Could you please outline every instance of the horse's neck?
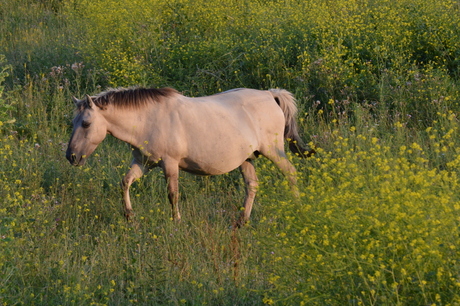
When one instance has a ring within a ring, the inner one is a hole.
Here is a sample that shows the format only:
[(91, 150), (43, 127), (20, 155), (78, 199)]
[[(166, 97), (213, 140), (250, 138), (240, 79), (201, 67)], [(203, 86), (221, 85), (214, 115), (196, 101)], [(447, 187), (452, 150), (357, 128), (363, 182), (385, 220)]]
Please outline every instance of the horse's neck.
[(106, 119), (109, 124), (108, 128), (108, 132), (115, 137), (132, 145), (137, 146), (145, 140), (143, 140), (146, 128), (145, 127), (149, 113), (150, 112), (135, 110), (115, 110), (107, 113)]

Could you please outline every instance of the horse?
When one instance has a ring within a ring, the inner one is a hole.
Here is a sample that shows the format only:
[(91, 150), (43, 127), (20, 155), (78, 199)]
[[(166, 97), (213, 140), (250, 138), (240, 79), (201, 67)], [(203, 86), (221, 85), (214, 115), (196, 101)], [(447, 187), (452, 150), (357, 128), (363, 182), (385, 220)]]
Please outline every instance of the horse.
[(308, 151), (303, 147), (298, 131), (296, 120), (297, 108), (296, 101), (291, 93), (283, 89), (260, 90), (239, 88), (205, 97), (187, 97), (172, 88), (154, 88), (131, 87), (106, 90), (94, 96), (87, 95), (82, 100), (72, 97), (76, 108), (72, 132), (66, 153), (67, 160), (73, 165), (82, 166), (88, 157), (105, 138), (109, 134), (131, 145), (133, 158), (130, 167), (121, 184), (122, 188), (125, 216), (129, 220), (133, 213), (129, 190), (132, 183), (154, 167), (161, 167), (166, 178), (168, 198), (172, 208), (172, 219), (180, 221), (181, 217), (178, 205), (179, 194), (178, 185), (179, 169), (198, 175), (217, 175), (227, 173), (239, 167), (245, 183), (245, 195), (242, 212), (238, 220), (238, 227), (249, 220), (258, 185), (258, 180), (253, 162), (260, 154), (273, 162), (288, 180), (294, 194), (298, 195), (296, 184), (296, 169), (287, 158), (284, 148), (284, 140), (288, 140), (290, 151), (301, 157), (308, 157), (315, 153), (314, 150)]

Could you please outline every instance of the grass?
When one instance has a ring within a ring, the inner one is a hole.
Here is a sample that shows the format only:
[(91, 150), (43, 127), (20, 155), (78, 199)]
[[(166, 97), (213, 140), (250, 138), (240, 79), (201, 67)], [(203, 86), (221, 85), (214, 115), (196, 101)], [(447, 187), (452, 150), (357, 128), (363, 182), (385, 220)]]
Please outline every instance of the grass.
[[(455, 305), (460, 303), (459, 223), (460, 198), (458, 193), (460, 157), (459, 128), (458, 31), (459, 7), (456, 1), (430, 1), (406, 0), (390, 5), (385, 1), (278, 1), (240, 2), (180, 1), (132, 1), (121, 6), (115, 1), (2, 1), (0, 7), (0, 74), (0, 298), (1, 305), (128, 305), (132, 304), (241, 305), (275, 304), (280, 305)], [(154, 170), (133, 186), (132, 194), (136, 216), (132, 223), (124, 220), (119, 183), (130, 162), (130, 149), (110, 136), (101, 144), (83, 168), (70, 167), (64, 155), (71, 130), (72, 96), (96, 93), (110, 86), (138, 85), (172, 86), (190, 95), (204, 95), (235, 87), (283, 87), (293, 92), (299, 101), (299, 123), (304, 140), (317, 149), (315, 157), (304, 160), (291, 157), (298, 170), (301, 199), (291, 197), (285, 180), (276, 168), (264, 158), (256, 160), (260, 186), (250, 224), (239, 230), (230, 230), (244, 198), (243, 182), (238, 172), (215, 177), (197, 177), (182, 172), (180, 180), (182, 223), (172, 223), (162, 172)]]

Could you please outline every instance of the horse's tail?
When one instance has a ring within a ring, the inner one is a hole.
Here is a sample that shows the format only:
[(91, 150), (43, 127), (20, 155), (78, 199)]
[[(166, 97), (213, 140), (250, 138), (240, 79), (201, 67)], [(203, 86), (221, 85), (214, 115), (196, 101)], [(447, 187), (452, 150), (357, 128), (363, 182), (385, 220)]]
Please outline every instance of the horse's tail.
[(309, 151), (305, 147), (299, 135), (298, 130), (296, 119), (298, 110), (296, 101), (293, 95), (289, 91), (282, 89), (270, 89), (269, 91), (273, 96), (275, 100), (282, 110), (284, 114), (285, 118), (285, 124), (284, 137), (289, 143), (289, 149), (295, 154), (300, 156), (304, 158), (310, 156), (316, 152), (313, 149)]

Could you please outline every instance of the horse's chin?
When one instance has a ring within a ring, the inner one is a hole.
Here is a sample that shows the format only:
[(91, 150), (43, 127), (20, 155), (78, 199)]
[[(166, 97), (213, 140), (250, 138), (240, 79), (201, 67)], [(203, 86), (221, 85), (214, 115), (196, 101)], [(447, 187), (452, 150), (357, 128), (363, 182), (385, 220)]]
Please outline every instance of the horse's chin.
[(73, 164), (76, 166), (83, 166), (86, 162), (86, 158), (81, 158), (78, 162), (78, 163)]

